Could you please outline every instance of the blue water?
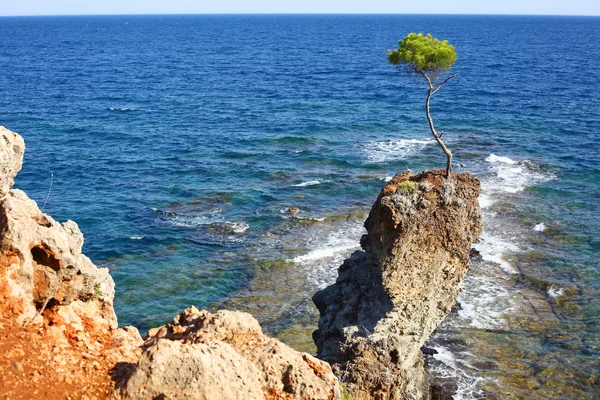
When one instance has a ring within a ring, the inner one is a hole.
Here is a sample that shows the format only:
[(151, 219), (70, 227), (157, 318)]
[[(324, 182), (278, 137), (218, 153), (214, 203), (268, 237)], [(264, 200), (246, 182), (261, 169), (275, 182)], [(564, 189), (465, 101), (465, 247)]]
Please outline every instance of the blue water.
[[(432, 112), (455, 154), (456, 171), (468, 171), (482, 177), (485, 230), (479, 249), (484, 259), (475, 262), (460, 299), (462, 308), (432, 340), (441, 350), (430, 371), (460, 397), (593, 398), (600, 395), (600, 269), (597, 262), (600, 256), (600, 144), (600, 18), (493, 16), (125, 16), (0, 18), (0, 123), (26, 139), (25, 164), (15, 183), (41, 205), (45, 201), (53, 172), (52, 191), (44, 210), (59, 220), (74, 219), (85, 234), (84, 252), (98, 265), (109, 268), (117, 284), (115, 304), (120, 324), (134, 324), (143, 330), (166, 322), (185, 306), (237, 308), (253, 312), (268, 332), (292, 343), (308, 341), (317, 317), (309, 299), (315, 290), (335, 281), (336, 267), (358, 244), (362, 221), (386, 178), (401, 170), (443, 167), (443, 154), (431, 143), (423, 113), (425, 87), (387, 63), (384, 53), (409, 31), (424, 31), (452, 41), (459, 55), (454, 69), (462, 74), (433, 97)], [(300, 210), (293, 217), (288, 207)]]

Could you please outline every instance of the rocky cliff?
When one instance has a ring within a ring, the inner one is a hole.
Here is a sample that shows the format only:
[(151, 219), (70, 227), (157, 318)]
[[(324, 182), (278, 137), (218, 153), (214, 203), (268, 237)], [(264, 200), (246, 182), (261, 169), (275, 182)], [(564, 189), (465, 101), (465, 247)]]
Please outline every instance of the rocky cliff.
[(212, 314), (191, 307), (178, 315), (166, 326), (151, 330), (145, 343), (134, 327), (117, 328), (117, 320), (113, 309), (114, 283), (107, 269), (98, 268), (82, 253), (83, 235), (74, 221), (59, 223), (39, 210), (36, 203), (20, 190), (11, 189), (15, 176), (21, 168), (25, 148), (23, 140), (18, 134), (0, 127), (0, 375), (0, 398), (22, 399), (41, 398), (54, 399), (75, 398), (88, 399), (117, 398), (138, 399), (161, 398), (179, 399), (339, 399), (341, 390), (329, 365), (307, 354), (297, 352), (280, 342), (264, 335), (255, 319), (250, 314), (222, 311)]
[(419, 399), (427, 397), (427, 382), (420, 348), (424, 342), (449, 312), (459, 293), (462, 281), (470, 265), (469, 254), (472, 243), (481, 232), (481, 219), (478, 199), (480, 188), (479, 180), (466, 174), (454, 174), (452, 183), (445, 183), (442, 171), (427, 171), (417, 175), (407, 172), (395, 176), (383, 189), (373, 207), (365, 224), (368, 234), (361, 239), (362, 251), (355, 252), (339, 269), (337, 283), (313, 295), (313, 300), (320, 312), (319, 328), (313, 334), (318, 350), (318, 357), (332, 363), (335, 374), (341, 379), (355, 399)]
[(142, 342), (135, 328), (117, 329), (117, 320), (113, 309), (114, 283), (107, 269), (98, 268), (82, 253), (83, 235), (74, 221), (59, 223), (39, 209), (36, 203), (20, 190), (11, 188), (14, 178), (21, 168), (25, 149), (23, 138), (1, 126), (0, 129), (0, 281), (0, 398), (24, 398), (107, 397), (112, 387), (109, 372), (117, 362), (132, 362), (141, 352), (135, 348)]

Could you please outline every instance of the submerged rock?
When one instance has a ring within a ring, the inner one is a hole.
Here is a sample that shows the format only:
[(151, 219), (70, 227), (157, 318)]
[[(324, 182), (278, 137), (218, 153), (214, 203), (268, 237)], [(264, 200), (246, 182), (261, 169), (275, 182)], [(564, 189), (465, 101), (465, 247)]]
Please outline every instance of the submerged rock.
[(424, 399), (428, 393), (421, 348), (428, 337), (450, 311), (460, 291), (462, 281), (470, 265), (469, 253), (473, 242), (481, 232), (481, 215), (477, 199), (480, 191), (479, 180), (467, 174), (454, 174), (452, 184), (445, 183), (442, 171), (427, 171), (417, 175), (407, 172), (395, 176), (382, 190), (365, 223), (368, 234), (361, 239), (362, 251), (357, 251), (340, 266), (336, 283), (314, 295), (313, 300), (320, 312), (319, 328), (313, 334), (318, 350), (318, 357), (328, 361), (355, 399)]

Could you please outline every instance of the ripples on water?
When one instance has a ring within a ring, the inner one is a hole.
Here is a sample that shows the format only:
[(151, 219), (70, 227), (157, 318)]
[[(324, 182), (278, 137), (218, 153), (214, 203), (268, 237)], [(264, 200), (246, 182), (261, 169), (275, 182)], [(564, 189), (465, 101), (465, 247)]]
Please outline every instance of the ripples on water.
[(425, 31), (452, 40), (459, 52), (456, 68), (463, 75), (435, 95), (431, 109), (455, 154), (456, 169), (481, 176), (485, 233), (475, 246), (482, 255), (474, 262), (455, 311), (429, 341), (439, 352), (427, 361), (437, 383), (462, 398), (595, 398), (600, 394), (599, 254), (600, 249), (598, 133), (600, 18), (415, 16), (114, 16), (102, 17), (0, 18), (0, 53), (0, 123), (24, 135), (27, 146), (25, 165), (15, 184), (39, 202), (44, 200), (53, 171), (53, 192), (45, 210), (60, 220), (77, 220), (86, 236), (85, 252), (99, 265), (109, 267), (117, 283), (116, 306), (121, 324), (135, 324), (143, 330), (166, 322), (178, 311), (191, 304), (212, 308), (224, 306), (253, 312), (268, 331), (300, 349), (314, 351), (310, 336), (318, 318), (309, 296), (335, 280), (337, 265), (357, 247), (364, 219), (383, 182), (399, 170), (441, 167), (445, 161), (428, 134), (423, 112), (424, 88), (386, 63), (385, 52), (409, 31)]

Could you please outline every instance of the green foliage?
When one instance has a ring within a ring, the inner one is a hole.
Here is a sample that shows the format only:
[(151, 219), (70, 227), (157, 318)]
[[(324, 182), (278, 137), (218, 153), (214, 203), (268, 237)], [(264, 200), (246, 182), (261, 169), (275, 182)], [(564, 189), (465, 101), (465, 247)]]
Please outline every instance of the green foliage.
[(388, 50), (387, 57), (390, 63), (402, 66), (409, 71), (420, 73), (429, 73), (440, 74), (449, 71), (456, 60), (456, 52), (454, 47), (446, 40), (441, 41), (430, 34), (424, 35), (421, 33), (409, 33), (406, 37), (399, 42), (399, 48), (394, 50)]
[(342, 383), (340, 382), (339, 384), (341, 388), (342, 391), (341, 396), (341, 400), (353, 400), (352, 397), (348, 391)]
[(417, 190), (417, 183), (412, 181), (407, 180), (402, 182), (398, 184), (397, 188), (397, 192), (403, 194), (407, 195), (414, 194)]
[(101, 285), (99, 282), (95, 282), (93, 286), (93, 293), (87, 293), (83, 295), (82, 296), (81, 300), (88, 302), (97, 300), (103, 295)]
[(455, 48), (446, 40), (441, 41), (430, 34), (425, 35), (421, 34), (411, 33), (400, 41), (397, 49), (387, 51), (387, 59), (392, 64), (400, 66), (409, 73), (416, 73), (420, 75), (428, 82), (428, 92), (426, 100), (426, 114), (431, 132), (447, 157), (446, 170), (445, 176), (448, 181), (452, 180), (452, 153), (442, 141), (443, 131), (439, 135), (435, 130), (433, 118), (430, 112), (430, 104), (431, 96), (440, 90), (442, 86), (457, 76), (457, 73), (443, 77), (452, 67), (457, 58)]
[(94, 284), (94, 293), (93, 298), (96, 299), (102, 296), (102, 292), (100, 282), (99, 284), (98, 282)]

